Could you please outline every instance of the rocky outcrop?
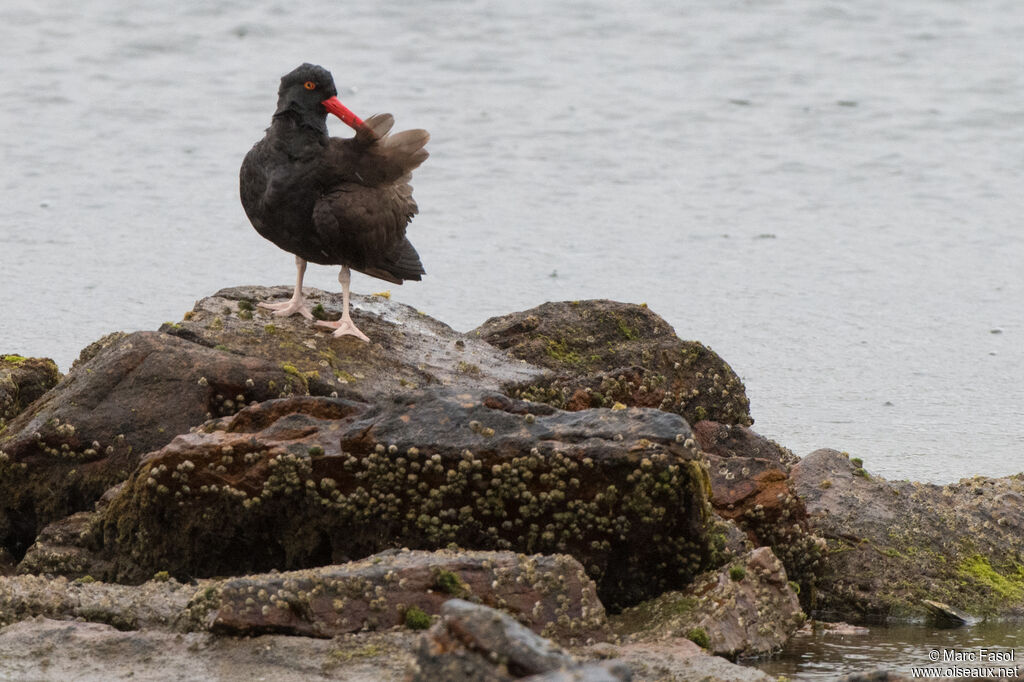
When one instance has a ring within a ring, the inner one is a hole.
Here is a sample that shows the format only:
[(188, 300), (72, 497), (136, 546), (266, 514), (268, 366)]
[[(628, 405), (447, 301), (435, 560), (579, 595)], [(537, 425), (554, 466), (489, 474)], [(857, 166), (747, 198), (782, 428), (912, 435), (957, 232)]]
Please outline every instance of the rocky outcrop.
[(313, 566), (359, 558), (393, 546), (432, 549), (454, 544), (467, 548), (570, 554), (582, 562), (607, 606), (627, 605), (687, 582), (711, 561), (707, 532), (706, 474), (689, 442), (689, 427), (678, 416), (655, 410), (563, 412), (492, 393), (463, 393), (437, 389), (394, 397), (374, 406), (332, 398), (309, 397), (267, 401), (181, 437), (145, 458), (124, 488), (113, 495), (98, 524), (101, 553), (116, 566), (111, 579), (136, 582), (161, 569), (183, 578)]
[(761, 656), (777, 651), (803, 623), (805, 618), (795, 594), (790, 586), (783, 566), (767, 547), (760, 547), (719, 570), (700, 576), (684, 591), (666, 593), (650, 601), (624, 611), (613, 619), (616, 631), (632, 641), (655, 641), (685, 637), (714, 653), (731, 659)]
[(812, 530), (830, 543), (826, 573), (818, 593), (818, 607), (822, 614), (854, 620), (919, 619), (929, 616), (923, 600), (939, 601), (973, 615), (992, 615), (1016, 617), (1024, 616), (1024, 567), (1020, 564), (1021, 539), (1024, 535), (1024, 474), (996, 479), (978, 477), (943, 486), (903, 481), (890, 482), (869, 473), (860, 461), (833, 450), (815, 450), (792, 469), (793, 488), (806, 507)]
[(21, 574), (56, 575), (71, 579), (109, 575), (114, 568), (111, 564), (95, 553), (96, 543), (92, 541), (94, 524), (97, 517), (96, 512), (78, 512), (44, 527), (19, 564), (18, 569)]
[(705, 418), (725, 423), (749, 425), (752, 421), (743, 384), (727, 363), (702, 343), (680, 340), (670, 325), (645, 306), (602, 300), (568, 302), (547, 303), (529, 310), (493, 318), (469, 333), (535, 366), (551, 369), (554, 374), (511, 387), (513, 395), (571, 410), (621, 406), (653, 407), (682, 415), (692, 425)]
[(4, 431), (7, 422), (16, 416), (51, 388), (58, 383), (61, 377), (59, 370), (52, 360), (45, 358), (28, 358), (14, 354), (0, 354), (0, 435)]
[[(301, 318), (278, 319), (255, 307), (259, 301), (279, 296), (284, 288), (241, 287), (222, 291), (200, 301), (181, 323), (165, 323), (161, 332), (112, 333), (85, 349), (71, 371), (53, 390), (0, 430), (0, 545), (21, 556), (45, 524), (90, 507), (107, 489), (128, 477), (142, 455), (212, 418), (233, 414), (250, 404), (287, 395), (339, 395), (369, 400), (430, 385), (480, 389), (527, 381), (545, 373), (411, 309), (381, 297), (355, 297), (356, 319), (377, 340), (371, 345), (318, 332)], [(53, 363), (5, 356), (4, 368), (15, 366), (19, 406), (49, 380), (38, 376)], [(316, 290), (306, 291), (328, 318), (338, 307), (336, 299)], [(0, 402), (12, 395), (0, 373)]]
[[(245, 287), (220, 291), (160, 331), (110, 334), (84, 350), (68, 375), (39, 396), (57, 377), (16, 381), (0, 372), (0, 403), (11, 405), (0, 438), (0, 625), (0, 677), (39, 670), (14, 648), (27, 646), (61, 675), (74, 666), (47, 644), (60, 641), (107, 651), (113, 666), (156, 680), (169, 668), (202, 677), (219, 655), (243, 678), (256, 673), (243, 656), (266, 656), (266, 669), (281, 679), (402, 679), (407, 675), (470, 675), (472, 679), (765, 679), (763, 674), (710, 655), (689, 640), (735, 658), (776, 650), (801, 619), (790, 579), (807, 606), (854, 618), (922, 615), (924, 599), (973, 614), (1024, 614), (1024, 582), (1016, 550), (1024, 527), (1022, 478), (975, 479), (944, 487), (882, 481), (840, 453), (816, 452), (798, 464), (790, 451), (754, 433), (742, 384), (724, 361), (699, 343), (681, 341), (665, 322), (644, 307), (598, 300), (552, 304), (491, 320), (467, 335), (383, 296), (355, 297), (355, 318), (373, 340), (335, 339), (300, 318), (276, 319), (256, 306), (291, 289)], [(117, 650), (152, 655), (162, 669), (118, 667)], [(618, 618), (625, 643), (608, 644), (603, 614), (639, 604)], [(317, 316), (337, 315), (340, 298), (308, 289)], [(247, 648), (239, 633), (268, 641), (266, 648)], [(414, 628), (433, 628), (422, 641)]]

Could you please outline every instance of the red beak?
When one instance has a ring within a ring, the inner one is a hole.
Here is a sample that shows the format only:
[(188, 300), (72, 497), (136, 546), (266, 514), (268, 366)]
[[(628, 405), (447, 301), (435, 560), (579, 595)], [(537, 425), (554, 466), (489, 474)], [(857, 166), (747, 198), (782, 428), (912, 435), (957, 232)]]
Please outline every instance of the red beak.
[(364, 128), (364, 122), (350, 110), (341, 103), (335, 95), (321, 102), (328, 112), (336, 116), (349, 126), (357, 131)]

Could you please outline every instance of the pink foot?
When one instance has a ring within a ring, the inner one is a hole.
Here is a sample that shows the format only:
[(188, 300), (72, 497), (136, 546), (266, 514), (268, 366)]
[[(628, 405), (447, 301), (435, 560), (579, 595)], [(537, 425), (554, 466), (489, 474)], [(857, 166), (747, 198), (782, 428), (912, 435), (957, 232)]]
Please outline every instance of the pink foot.
[(257, 307), (271, 310), (274, 316), (285, 317), (298, 313), (307, 320), (312, 320), (313, 316), (309, 308), (305, 303), (305, 298), (293, 298), (288, 301), (279, 303), (270, 303), (260, 302)]
[(334, 330), (332, 336), (337, 337), (348, 335), (354, 336), (369, 343), (370, 339), (366, 335), (357, 328), (351, 318), (344, 318), (344, 317), (337, 321), (319, 321), (315, 323), (318, 326)]

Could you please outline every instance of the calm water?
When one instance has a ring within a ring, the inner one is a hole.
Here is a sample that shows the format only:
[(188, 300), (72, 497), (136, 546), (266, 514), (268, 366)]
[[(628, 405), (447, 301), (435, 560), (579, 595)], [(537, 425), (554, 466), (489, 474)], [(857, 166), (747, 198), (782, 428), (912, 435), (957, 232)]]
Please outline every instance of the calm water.
[[(816, 634), (795, 636), (779, 657), (750, 665), (773, 675), (785, 676), (794, 681), (811, 682), (834, 680), (844, 675), (881, 669), (901, 674), (913, 680), (913, 668), (943, 668), (938, 679), (955, 679), (955, 674), (944, 674), (949, 667), (969, 668), (1016, 667), (1024, 676), (1024, 629), (1020, 625), (984, 623), (968, 628), (942, 630), (922, 626), (874, 627), (866, 634), (854, 635)], [(938, 662), (931, 661), (933, 650), (938, 652)], [(1002, 660), (1003, 656), (1013, 656), (1013, 661)], [(957, 653), (965, 655), (958, 663)], [(995, 654), (990, 661), (988, 651)], [(969, 673), (960, 677), (971, 677)]]
[[(803, 454), (823, 445), (856, 453), (878, 475), (944, 482), (972, 474), (1003, 475), (1024, 470), (1024, 275), (1024, 134), (1024, 5), (1012, 0), (678, 2), (500, 3), (465, 1), (343, 3), (322, 1), (269, 3), (227, 0), (145, 3), (6, 0), (0, 10), (0, 351), (52, 356), (65, 369), (83, 346), (112, 329), (150, 329), (181, 316), (198, 298), (230, 284), (291, 284), (293, 259), (255, 235), (236, 199), (239, 160), (270, 121), (279, 76), (305, 60), (332, 68), (346, 103), (361, 115), (392, 110), (401, 125), (432, 131), (431, 158), (414, 179), (422, 212), (410, 230), (430, 277), (393, 291), (395, 297), (466, 331), (491, 316), (552, 300), (603, 297), (647, 303), (687, 338), (701, 340), (719, 351), (745, 379), (758, 429)], [(313, 266), (307, 284), (336, 290), (335, 270)], [(356, 275), (356, 291), (379, 291), (385, 284)]]

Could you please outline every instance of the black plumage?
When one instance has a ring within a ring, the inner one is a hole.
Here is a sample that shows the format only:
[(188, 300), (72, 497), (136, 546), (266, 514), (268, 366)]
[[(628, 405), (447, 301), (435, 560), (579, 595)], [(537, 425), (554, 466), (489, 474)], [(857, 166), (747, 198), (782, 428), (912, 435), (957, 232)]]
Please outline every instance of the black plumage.
[[(412, 196), (411, 172), (427, 158), (426, 144), (430, 135), (422, 129), (390, 134), (395, 119), (389, 114), (380, 114), (361, 121), (339, 103), (331, 74), (320, 66), (304, 64), (282, 78), (277, 109), (265, 136), (247, 153), (240, 171), (240, 193), (243, 206), (257, 233), (294, 255), (299, 270), (295, 296), (286, 304), (264, 304), (280, 315), (299, 313), (311, 318), (302, 296), (301, 284), (306, 262), (343, 266), (339, 276), (345, 297), (343, 321), (348, 319), (348, 268), (400, 285), (404, 280), (419, 280), (425, 272), (415, 249), (406, 237), (406, 227), (419, 210)], [(329, 138), (325, 122), (328, 112), (338, 115), (357, 132), (353, 138)], [(338, 335), (348, 333), (366, 339), (357, 329), (331, 323)]]

